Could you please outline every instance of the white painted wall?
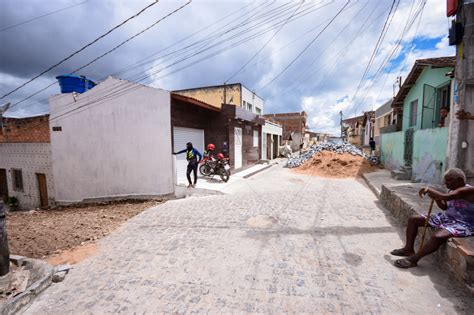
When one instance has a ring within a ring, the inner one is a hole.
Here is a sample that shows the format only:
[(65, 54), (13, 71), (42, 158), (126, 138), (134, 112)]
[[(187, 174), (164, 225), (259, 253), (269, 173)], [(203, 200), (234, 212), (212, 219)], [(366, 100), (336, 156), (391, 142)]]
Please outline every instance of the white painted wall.
[[(40, 198), (38, 181), (36, 175), (38, 173), (46, 175), (49, 202), (52, 206), (54, 203), (54, 191), (53, 174), (51, 162), (51, 145), (48, 143), (2, 143), (0, 146), (0, 168), (6, 169), (8, 186), (9, 197), (13, 196), (18, 199), (20, 208), (25, 209), (32, 209), (40, 207)], [(15, 191), (13, 188), (12, 173), (12, 169), (21, 169), (23, 180), (23, 191)]]
[[(168, 91), (148, 87), (109, 77), (108, 79), (87, 92), (77, 95), (74, 102), (72, 94), (62, 94), (50, 98), (50, 127), (60, 126), (63, 131), (51, 131), (52, 162), (55, 181), (56, 202), (77, 202), (89, 199), (96, 199), (114, 197), (163, 195), (173, 193), (174, 187), (171, 142), (170, 95)], [(59, 117), (66, 110), (79, 109), (75, 112)]]
[(282, 128), (281, 126), (270, 121), (266, 120), (265, 123), (266, 124), (262, 126), (262, 132), (264, 132), (268, 134), (270, 134), (282, 136)]
[(258, 96), (248, 89), (242, 85), (242, 102), (241, 106), (244, 107), (244, 102), (252, 104), (252, 112), (256, 114), (258, 114), (256, 108), (259, 108), (261, 111), (260, 115), (263, 115), (264, 111), (264, 103), (263, 99)]

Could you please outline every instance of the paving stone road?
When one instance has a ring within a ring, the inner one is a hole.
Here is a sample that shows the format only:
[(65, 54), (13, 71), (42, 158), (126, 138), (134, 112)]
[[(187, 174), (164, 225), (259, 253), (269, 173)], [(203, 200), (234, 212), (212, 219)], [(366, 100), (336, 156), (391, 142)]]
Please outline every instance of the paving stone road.
[(75, 266), (64, 282), (52, 286), (24, 311), (28, 314), (103, 313), (267, 313), (428, 314), (470, 313), (473, 308), (474, 299), (433, 266), (429, 260), (422, 261), (417, 269), (402, 271), (392, 266), (388, 251), (401, 245), (401, 229), (378, 203), (371, 191), (360, 181), (355, 179), (335, 180), (299, 175), (277, 166), (236, 184), (232, 195), (217, 195), (171, 201), (146, 211), (129, 221), (113, 234), (101, 241), (98, 254)]

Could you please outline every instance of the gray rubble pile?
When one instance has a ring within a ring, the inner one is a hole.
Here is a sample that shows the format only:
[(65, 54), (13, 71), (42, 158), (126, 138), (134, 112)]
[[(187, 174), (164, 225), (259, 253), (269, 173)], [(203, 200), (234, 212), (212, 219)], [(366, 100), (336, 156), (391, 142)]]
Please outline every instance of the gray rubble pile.
[(361, 156), (367, 159), (370, 158), (356, 147), (348, 143), (339, 142), (337, 143), (332, 143), (326, 142), (310, 147), (308, 151), (305, 152), (298, 156), (293, 156), (289, 158), (287, 162), (286, 167), (291, 168), (299, 167), (300, 166), (310, 159), (316, 154), (322, 151), (330, 151), (335, 152), (339, 154), (347, 153), (356, 156)]

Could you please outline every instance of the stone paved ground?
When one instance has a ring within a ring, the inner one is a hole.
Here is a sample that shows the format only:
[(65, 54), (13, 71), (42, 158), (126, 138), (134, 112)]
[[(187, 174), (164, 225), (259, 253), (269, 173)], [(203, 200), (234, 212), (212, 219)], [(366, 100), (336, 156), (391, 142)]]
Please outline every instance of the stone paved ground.
[(473, 308), (473, 299), (432, 266), (429, 260), (422, 262), (417, 270), (401, 271), (392, 266), (388, 251), (401, 245), (400, 228), (394, 224), (385, 210), (380, 207), (371, 191), (359, 179), (334, 180), (298, 175), (277, 165), (234, 186), (234, 194), (181, 199), (147, 210), (131, 220), (115, 233), (101, 241), (98, 254), (76, 266), (63, 283), (55, 284), (44, 293), (25, 312), (29, 314), (103, 313), (149, 313), (166, 312), (189, 313), (235, 313), (250, 312), (273, 313), (367, 313), (400, 314), (411, 313), (436, 314), (469, 313)]

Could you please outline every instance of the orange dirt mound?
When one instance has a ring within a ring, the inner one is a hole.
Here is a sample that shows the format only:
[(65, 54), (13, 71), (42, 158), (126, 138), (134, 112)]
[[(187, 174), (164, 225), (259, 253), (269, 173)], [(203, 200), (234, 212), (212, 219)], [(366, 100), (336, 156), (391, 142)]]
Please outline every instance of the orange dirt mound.
[(360, 156), (356, 156), (346, 153), (340, 154), (330, 151), (321, 151), (315, 155), (301, 166), (295, 169), (296, 172), (317, 176), (336, 178), (343, 178), (360, 176), (361, 174), (377, 170), (377, 166), (372, 166), (366, 159)]

